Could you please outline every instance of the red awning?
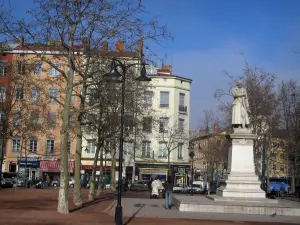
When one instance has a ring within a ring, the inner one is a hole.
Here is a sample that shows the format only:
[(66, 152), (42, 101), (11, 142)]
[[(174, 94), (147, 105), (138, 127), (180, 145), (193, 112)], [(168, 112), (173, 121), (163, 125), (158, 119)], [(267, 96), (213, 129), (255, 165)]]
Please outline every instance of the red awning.
[[(45, 161), (40, 161), (40, 171), (43, 172), (60, 172), (60, 162), (59, 160), (51, 161), (43, 160)], [(69, 173), (73, 173), (74, 172), (74, 168), (75, 162), (73, 161), (69, 161)]]

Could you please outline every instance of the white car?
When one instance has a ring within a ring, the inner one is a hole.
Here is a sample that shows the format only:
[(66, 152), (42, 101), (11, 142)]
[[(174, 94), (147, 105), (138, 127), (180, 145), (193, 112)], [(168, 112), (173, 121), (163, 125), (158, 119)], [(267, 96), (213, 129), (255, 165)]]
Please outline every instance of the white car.
[(175, 184), (173, 188), (173, 192), (175, 193), (179, 193), (183, 192), (183, 189), (187, 186), (184, 184)]

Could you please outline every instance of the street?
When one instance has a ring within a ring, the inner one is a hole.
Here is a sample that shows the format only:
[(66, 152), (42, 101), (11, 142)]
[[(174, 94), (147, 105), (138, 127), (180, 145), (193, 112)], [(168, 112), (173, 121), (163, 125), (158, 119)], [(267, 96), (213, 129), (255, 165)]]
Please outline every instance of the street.
[[(112, 215), (108, 215), (110, 210), (116, 197), (115, 193), (105, 193), (93, 203), (88, 203), (87, 199), (88, 189), (84, 189), (82, 192), (83, 199), (85, 200), (82, 208), (76, 208), (72, 202), (72, 188), (69, 192), (69, 203), (70, 215), (61, 215), (56, 212), (57, 203), (58, 189), (31, 189), (2, 189), (0, 192), (0, 212), (1, 224), (5, 225), (16, 224), (20, 225), (31, 224), (37, 225), (41, 224), (45, 225), (76, 224), (80, 224), (84, 225), (89, 224), (94, 225), (98, 224), (102, 225), (114, 224)], [(141, 217), (133, 217), (129, 218), (124, 218), (124, 224), (136, 225), (139, 224), (157, 225), (174, 224), (182, 225), (183, 224), (193, 225), (200, 224), (226, 225), (232, 224), (232, 221), (222, 221), (187, 219), (157, 218)], [(132, 199), (141, 203), (141, 204), (146, 201), (142, 199), (149, 199), (149, 192), (129, 192), (123, 192), (124, 204), (126, 203), (126, 199)], [(269, 223), (237, 222), (236, 220), (234, 223), (253, 224), (271, 224)], [(174, 207), (171, 211), (175, 213), (176, 209)], [(158, 203), (164, 200), (157, 200)]]

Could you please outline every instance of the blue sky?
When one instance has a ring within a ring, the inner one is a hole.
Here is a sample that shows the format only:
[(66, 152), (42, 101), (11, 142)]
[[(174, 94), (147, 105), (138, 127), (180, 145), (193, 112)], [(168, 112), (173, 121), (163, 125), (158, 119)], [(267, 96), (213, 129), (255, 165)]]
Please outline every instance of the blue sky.
[(161, 46), (152, 46), (162, 57), (167, 54), (167, 64), (173, 64), (173, 73), (193, 79), (191, 94), (191, 129), (198, 129), (201, 123), (204, 109), (211, 109), (215, 110), (220, 102), (212, 97), (214, 92), (217, 88), (228, 89), (231, 80), (225, 75), (224, 70), (235, 76), (242, 75), (245, 59), (252, 65), (255, 65), (275, 74), (279, 82), (284, 79), (294, 79), (300, 81), (300, 34), (299, 30), (300, 24), (300, 1), (293, 0), (176, 0), (145, 0), (144, 2), (152, 14), (160, 16), (161, 23), (166, 24), (175, 37), (174, 41), (162, 41)]
[[(144, 4), (151, 15), (158, 16), (162, 24), (166, 25), (174, 36), (174, 40), (162, 40), (160, 46), (151, 44), (150, 48), (161, 57), (166, 59), (166, 63), (173, 65), (173, 73), (182, 76), (193, 79), (191, 94), (191, 129), (198, 129), (201, 123), (204, 108), (216, 110), (220, 102), (212, 97), (214, 92), (217, 88), (228, 89), (231, 80), (225, 75), (225, 70), (235, 76), (241, 75), (244, 67), (245, 57), (251, 65), (255, 65), (276, 74), (279, 82), (284, 79), (294, 79), (300, 81), (300, 34), (299, 30), (300, 24), (300, 1), (296, 0), (143, 0)], [(10, 0), (12, 7), (20, 16), (22, 9), (29, 7), (31, 0), (22, 1), (18, 0)]]

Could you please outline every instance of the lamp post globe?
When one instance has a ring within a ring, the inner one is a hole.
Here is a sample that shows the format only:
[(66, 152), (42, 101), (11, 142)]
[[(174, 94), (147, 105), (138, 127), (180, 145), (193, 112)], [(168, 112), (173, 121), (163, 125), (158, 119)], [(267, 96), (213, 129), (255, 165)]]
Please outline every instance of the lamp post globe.
[(142, 66), (140, 76), (136, 78), (136, 81), (140, 82), (140, 84), (141, 82), (143, 86), (147, 86), (148, 84), (152, 79), (147, 76), (146, 68), (146, 64), (144, 63), (142, 63)]
[(118, 71), (116, 65), (116, 60), (114, 59), (113, 58), (110, 66), (110, 71), (106, 74), (103, 76), (104, 80), (109, 81), (107, 82), (117, 83), (122, 82), (121, 78), (122, 76)]

